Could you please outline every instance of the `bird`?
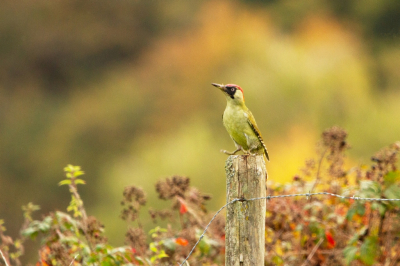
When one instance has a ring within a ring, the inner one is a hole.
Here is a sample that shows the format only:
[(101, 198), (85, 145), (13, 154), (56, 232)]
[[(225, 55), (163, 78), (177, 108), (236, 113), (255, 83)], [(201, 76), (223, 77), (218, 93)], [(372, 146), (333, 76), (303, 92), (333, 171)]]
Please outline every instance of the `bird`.
[(227, 101), (227, 105), (223, 115), (223, 124), (233, 141), (236, 147), (236, 151), (230, 152), (223, 150), (220, 151), (229, 155), (233, 155), (242, 150), (246, 154), (254, 155), (262, 153), (269, 162), (269, 155), (261, 134), (256, 123), (254, 116), (245, 104), (243, 90), (240, 86), (233, 84), (221, 85), (223, 84), (211, 83), (214, 86), (224, 93)]

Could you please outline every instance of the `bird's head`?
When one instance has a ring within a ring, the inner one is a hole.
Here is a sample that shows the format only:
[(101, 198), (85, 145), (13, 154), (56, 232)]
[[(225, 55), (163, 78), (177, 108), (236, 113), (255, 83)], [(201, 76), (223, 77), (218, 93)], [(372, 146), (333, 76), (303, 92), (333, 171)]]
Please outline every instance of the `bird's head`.
[(243, 91), (241, 87), (235, 84), (229, 84), (225, 85), (214, 83), (211, 84), (219, 89), (226, 95), (227, 101), (236, 104), (243, 104), (244, 102), (244, 96)]

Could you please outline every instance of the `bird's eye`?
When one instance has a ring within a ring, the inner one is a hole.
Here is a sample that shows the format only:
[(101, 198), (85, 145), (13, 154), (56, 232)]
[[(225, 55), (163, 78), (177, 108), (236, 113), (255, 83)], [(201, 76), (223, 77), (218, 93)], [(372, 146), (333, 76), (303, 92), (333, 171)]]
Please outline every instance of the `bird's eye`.
[(231, 87), (231, 91), (234, 91), (236, 89), (233, 87)]

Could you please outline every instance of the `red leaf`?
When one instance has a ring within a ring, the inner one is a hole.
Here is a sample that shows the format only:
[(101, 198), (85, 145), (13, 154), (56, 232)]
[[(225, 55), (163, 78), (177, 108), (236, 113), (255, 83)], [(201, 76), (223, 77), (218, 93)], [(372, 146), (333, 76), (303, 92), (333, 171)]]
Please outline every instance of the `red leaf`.
[(188, 245), (188, 240), (187, 240), (183, 238), (179, 237), (175, 239), (175, 243), (179, 245), (184, 246)]
[(326, 238), (328, 242), (328, 248), (334, 248), (336, 243), (335, 242), (335, 241), (332, 235), (329, 231), (326, 231), (325, 234)]
[(39, 252), (39, 262), (36, 263), (36, 266), (50, 266), (46, 262), (51, 252), (49, 247), (47, 246), (45, 246), (41, 248)]
[(183, 201), (180, 201), (180, 205), (181, 203), (180, 208), (180, 214), (183, 214), (187, 212), (188, 211), (187, 207)]

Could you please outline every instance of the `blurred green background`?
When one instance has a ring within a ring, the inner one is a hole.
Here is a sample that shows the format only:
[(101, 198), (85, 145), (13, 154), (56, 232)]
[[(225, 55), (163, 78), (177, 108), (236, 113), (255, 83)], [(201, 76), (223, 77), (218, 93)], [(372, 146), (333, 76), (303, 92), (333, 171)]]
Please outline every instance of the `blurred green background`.
[(356, 163), (366, 163), (374, 152), (400, 138), (400, 0), (364, 1), (344, 0), (196, 1), (178, 0), (162, 1), (79, 1), (2, 1), (0, 13), (0, 218), (5, 220), (9, 235), (16, 236), (23, 220), (21, 206), (31, 201), (42, 207), (41, 213), (65, 209), (70, 199), (67, 189), (56, 185), (63, 177), (63, 167), (70, 163), (82, 166), (87, 185), (79, 187), (89, 215), (96, 215), (105, 225), (111, 244), (122, 245), (126, 226), (119, 217), (123, 186), (135, 184), (142, 187), (148, 192), (148, 205), (156, 209), (166, 205), (155, 196), (154, 184), (158, 179), (177, 174), (190, 176), (192, 185), (214, 196), (208, 208), (216, 211), (225, 201), (225, 183), (224, 166), (226, 155), (219, 153), (220, 149), (234, 150), (234, 145), (222, 125), (221, 116), (226, 104), (224, 97), (211, 83), (237, 83), (244, 89), (247, 106), (252, 110), (270, 153), (271, 162), (267, 164), (270, 181), (289, 182), (307, 158), (313, 155), (316, 142), (323, 129), (337, 124), (347, 130), (352, 148), (348, 156)]

